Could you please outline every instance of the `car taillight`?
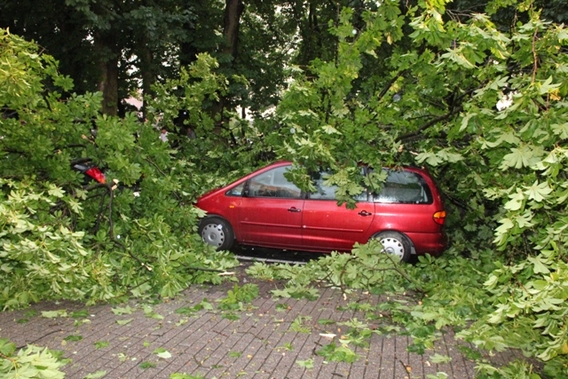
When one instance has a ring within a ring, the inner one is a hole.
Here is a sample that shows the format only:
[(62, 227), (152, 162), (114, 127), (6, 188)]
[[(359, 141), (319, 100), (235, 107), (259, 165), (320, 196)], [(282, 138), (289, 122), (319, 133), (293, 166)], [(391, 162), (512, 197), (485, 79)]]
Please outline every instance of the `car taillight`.
[(433, 219), (437, 224), (442, 225), (444, 224), (446, 216), (446, 211), (438, 211), (434, 213), (433, 218)]
[(99, 183), (104, 184), (106, 183), (106, 179), (104, 174), (97, 167), (93, 167), (84, 172), (86, 173), (85, 174), (89, 176)]

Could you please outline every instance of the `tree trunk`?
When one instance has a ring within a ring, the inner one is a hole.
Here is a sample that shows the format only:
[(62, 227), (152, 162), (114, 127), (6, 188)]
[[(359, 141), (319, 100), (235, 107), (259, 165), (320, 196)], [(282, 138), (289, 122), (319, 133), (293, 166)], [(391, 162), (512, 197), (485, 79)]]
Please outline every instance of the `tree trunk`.
[(238, 40), (240, 17), (244, 10), (244, 6), (241, 0), (226, 0), (226, 4), (225, 13), (223, 34), (226, 42), (226, 47), (224, 52), (230, 54), (234, 60), (236, 59), (238, 50)]
[[(223, 34), (226, 42), (225, 47), (222, 51), (224, 53), (231, 56), (231, 63), (227, 64), (230, 68), (235, 62), (238, 54), (238, 42), (239, 32), (240, 16), (244, 10), (244, 6), (241, 0), (226, 0)], [(214, 108), (214, 114), (216, 114), (216, 130), (218, 133), (225, 123), (223, 114), (227, 101), (226, 96), (221, 96)]]
[[(143, 97), (148, 96), (152, 98), (154, 94), (151, 87), (156, 82), (156, 77), (154, 67), (154, 61), (152, 51), (145, 45), (141, 48), (140, 55), (141, 66), (142, 84), (142, 89)], [(144, 103), (142, 109), (144, 120), (146, 117), (146, 107)]]
[(94, 35), (94, 44), (97, 55), (100, 59), (98, 63), (99, 70), (98, 91), (102, 92), (103, 96), (102, 107), (102, 113), (109, 115), (117, 115), (118, 111), (118, 57), (116, 43), (115, 39), (112, 34), (108, 34), (103, 32), (97, 31)]

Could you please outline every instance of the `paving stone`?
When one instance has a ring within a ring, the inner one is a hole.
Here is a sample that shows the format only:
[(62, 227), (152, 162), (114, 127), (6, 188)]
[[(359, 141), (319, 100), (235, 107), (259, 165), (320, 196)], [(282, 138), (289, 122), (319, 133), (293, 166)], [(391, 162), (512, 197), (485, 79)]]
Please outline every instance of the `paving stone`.
[[(228, 313), (218, 308), (218, 301), (224, 298), (235, 283), (228, 283), (221, 286), (193, 286), (172, 301), (152, 305), (152, 311), (164, 317), (157, 319), (144, 314), (141, 303), (133, 301), (120, 307), (128, 305), (133, 309), (131, 314), (116, 315), (112, 310), (118, 306), (98, 305), (89, 307), (71, 302), (42, 302), (25, 310), (0, 312), (0, 337), (11, 339), (19, 348), (31, 343), (62, 351), (72, 361), (62, 369), (70, 379), (82, 379), (89, 374), (105, 371), (107, 379), (169, 379), (172, 373), (181, 373), (208, 378), (307, 379), (366, 379), (423, 379), (438, 372), (445, 372), (449, 378), (460, 379), (475, 378), (474, 364), (463, 355), (452, 331), (445, 331), (434, 347), (421, 355), (406, 351), (412, 339), (404, 335), (373, 334), (368, 341), (368, 346), (352, 347), (360, 358), (354, 363), (330, 362), (316, 353), (331, 342), (338, 344), (341, 337), (349, 331), (349, 326), (342, 324), (354, 319), (369, 323), (366, 313), (346, 307), (352, 302), (375, 305), (383, 300), (378, 296), (356, 293), (345, 296), (338, 290), (320, 287), (320, 296), (315, 302), (302, 299), (274, 299), (269, 291), (281, 288), (281, 284), (274, 282), (259, 282), (260, 296), (235, 314), (239, 316), (238, 320), (229, 320)], [(201, 310), (193, 314), (181, 314), (175, 310), (193, 307), (205, 299), (213, 305), (213, 310)], [(86, 313), (84, 317), (42, 317), (41, 311), (57, 311)], [(301, 317), (307, 333), (294, 330), (293, 325)], [(448, 357), (448, 363), (434, 363), (431, 358), (436, 354)], [(171, 358), (160, 358), (155, 352), (160, 347), (171, 354)], [(512, 358), (508, 354), (498, 357), (503, 363)], [(82, 336), (78, 341), (69, 340), (68, 336)], [(143, 369), (141, 365), (145, 362), (154, 366)], [(119, 320), (132, 320), (124, 325), (118, 324)], [(307, 362), (313, 362), (313, 368), (306, 367)]]

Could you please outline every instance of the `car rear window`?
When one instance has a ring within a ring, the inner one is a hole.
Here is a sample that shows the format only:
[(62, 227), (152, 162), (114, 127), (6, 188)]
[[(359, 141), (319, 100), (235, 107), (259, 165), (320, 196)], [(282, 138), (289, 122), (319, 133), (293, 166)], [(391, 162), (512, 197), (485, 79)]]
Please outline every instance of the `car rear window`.
[(403, 170), (399, 171), (392, 170), (388, 170), (388, 176), (380, 193), (374, 195), (374, 201), (380, 203), (393, 203), (416, 204), (429, 204), (433, 202), (432, 193), (422, 176), (417, 173)]

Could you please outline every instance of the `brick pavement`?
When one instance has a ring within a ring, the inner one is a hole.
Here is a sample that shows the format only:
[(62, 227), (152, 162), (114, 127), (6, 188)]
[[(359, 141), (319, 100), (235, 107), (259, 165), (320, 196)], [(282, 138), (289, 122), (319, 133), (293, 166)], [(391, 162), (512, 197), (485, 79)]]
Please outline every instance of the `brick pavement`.
[[(339, 336), (348, 328), (340, 323), (354, 319), (365, 320), (364, 314), (344, 309), (354, 300), (376, 304), (381, 299), (376, 296), (359, 294), (346, 300), (336, 289), (321, 289), (319, 298), (315, 301), (271, 298), (270, 292), (278, 284), (259, 281), (260, 296), (253, 301), (249, 309), (234, 313), (239, 319), (233, 319), (218, 308), (218, 300), (224, 298), (233, 284), (218, 286), (193, 286), (174, 300), (152, 305), (132, 301), (127, 304), (87, 306), (69, 302), (43, 302), (25, 310), (0, 312), (0, 338), (8, 338), (19, 346), (33, 344), (63, 351), (65, 357), (72, 359), (63, 369), (67, 378), (80, 379), (105, 371), (104, 378), (120, 379), (169, 378), (172, 373), (184, 373), (199, 378), (247, 378), (270, 379), (329, 378), (417, 379), (443, 372), (450, 378), (465, 379), (474, 378), (474, 364), (461, 354), (451, 332), (447, 333), (437, 342), (435, 349), (429, 350), (423, 355), (409, 353), (406, 349), (410, 341), (408, 336), (373, 334), (368, 347), (353, 348), (360, 358), (355, 363), (327, 362), (315, 352), (333, 340), (320, 334), (333, 333)], [(201, 303), (205, 298), (214, 309), (203, 309), (191, 314), (179, 314), (178, 309), (189, 309)], [(67, 317), (43, 318), (41, 311), (65, 310)], [(447, 364), (435, 364), (431, 358), (435, 353), (452, 359)], [(115, 314), (119, 307), (125, 308), (128, 304), (133, 313)], [(306, 331), (293, 327), (300, 319)], [(158, 357), (159, 351), (166, 351), (171, 357)], [(312, 362), (313, 368), (305, 367), (306, 362)]]

